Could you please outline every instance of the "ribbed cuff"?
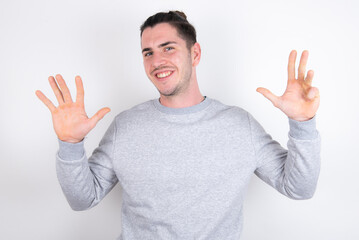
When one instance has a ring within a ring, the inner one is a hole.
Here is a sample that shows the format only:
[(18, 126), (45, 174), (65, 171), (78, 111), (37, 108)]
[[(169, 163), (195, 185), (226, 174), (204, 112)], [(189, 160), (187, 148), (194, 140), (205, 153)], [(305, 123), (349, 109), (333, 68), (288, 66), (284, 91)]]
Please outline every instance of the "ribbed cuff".
[(83, 156), (85, 151), (84, 150), (84, 140), (78, 143), (70, 143), (62, 141), (59, 139), (58, 138), (59, 145), (59, 149), (58, 154), (61, 159), (66, 160), (80, 160)]
[(316, 118), (315, 115), (312, 119), (305, 121), (298, 121), (288, 118), (289, 120), (289, 124), (290, 128), (289, 135), (294, 138), (302, 140), (310, 140), (314, 139), (318, 137), (318, 132), (316, 128)]

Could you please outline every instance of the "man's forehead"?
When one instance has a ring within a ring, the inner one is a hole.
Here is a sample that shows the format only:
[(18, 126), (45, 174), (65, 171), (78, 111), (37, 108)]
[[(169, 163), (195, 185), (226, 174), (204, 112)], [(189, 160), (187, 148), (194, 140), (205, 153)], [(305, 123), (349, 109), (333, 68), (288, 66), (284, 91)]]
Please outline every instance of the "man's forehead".
[(157, 33), (168, 32), (175, 33), (177, 32), (176, 28), (171, 25), (172, 24), (166, 23), (159, 23), (153, 26), (150, 26), (144, 29), (142, 36), (143, 35), (150, 32), (150, 33), (154, 34)]
[(176, 28), (167, 23), (161, 23), (151, 27), (147, 27), (143, 32), (141, 38), (141, 46), (144, 47), (150, 47), (146, 45), (158, 45), (162, 43), (169, 42), (179, 42), (181, 38), (179, 36), (177, 32)]

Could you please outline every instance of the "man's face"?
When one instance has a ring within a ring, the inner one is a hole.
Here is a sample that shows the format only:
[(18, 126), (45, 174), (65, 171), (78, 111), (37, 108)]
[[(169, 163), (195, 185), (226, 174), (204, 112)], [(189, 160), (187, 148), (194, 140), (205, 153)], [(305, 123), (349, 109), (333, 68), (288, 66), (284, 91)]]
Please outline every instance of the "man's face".
[(191, 81), (193, 68), (191, 51), (188, 50), (185, 40), (178, 36), (177, 30), (168, 23), (160, 23), (151, 28), (151, 27), (146, 28), (142, 33), (141, 46), (145, 71), (148, 77), (163, 96), (174, 96), (180, 93), (187, 91)]

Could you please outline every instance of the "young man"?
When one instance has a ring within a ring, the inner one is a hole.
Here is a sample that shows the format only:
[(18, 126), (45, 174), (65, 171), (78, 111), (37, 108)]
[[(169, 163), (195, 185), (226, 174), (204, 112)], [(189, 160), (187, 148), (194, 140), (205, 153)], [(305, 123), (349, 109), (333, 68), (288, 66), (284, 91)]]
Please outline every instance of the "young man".
[(269, 136), (251, 115), (239, 107), (228, 106), (201, 94), (197, 83), (196, 68), (201, 58), (201, 49), (196, 40), (196, 32), (181, 12), (157, 13), (148, 18), (141, 28), (141, 46), (146, 74), (160, 93), (160, 98), (145, 102), (117, 115), (91, 157), (87, 159), (83, 145), (83, 138), (110, 109), (104, 107), (89, 119), (84, 110), (84, 95), (81, 77), (76, 77), (77, 94), (76, 101), (72, 101), (70, 93), (61, 76), (49, 77), (50, 84), (59, 102), (57, 109), (39, 90), (35, 93), (49, 108), (53, 117), (54, 128), (59, 139), (60, 148), (56, 157), (58, 178), (69, 203), (74, 210), (84, 210), (94, 206), (119, 182), (123, 189), (122, 228), (121, 239), (239, 239), (242, 227), (242, 206), (246, 189), (253, 173), (283, 194), (294, 199), (308, 199), (314, 194), (319, 173), (320, 161), (320, 138), (315, 126), (315, 116), (319, 103), (319, 91), (311, 86), (313, 72), (309, 71), (305, 77), (308, 52), (304, 51), (300, 61), (297, 80), (295, 76), (296, 51), (292, 51), (289, 57), (287, 90), (280, 98), (265, 89), (257, 89), (288, 116), (290, 127), (287, 151)]

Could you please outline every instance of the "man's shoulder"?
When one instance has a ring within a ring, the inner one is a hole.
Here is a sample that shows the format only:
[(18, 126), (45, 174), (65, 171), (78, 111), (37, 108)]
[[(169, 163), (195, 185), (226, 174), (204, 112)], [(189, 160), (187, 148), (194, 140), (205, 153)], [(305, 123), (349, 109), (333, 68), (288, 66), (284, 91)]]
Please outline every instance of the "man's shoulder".
[(248, 114), (248, 112), (244, 109), (240, 107), (235, 105), (231, 105), (225, 104), (218, 100), (214, 99), (212, 99), (213, 105), (214, 110), (224, 115), (226, 115), (230, 117), (243, 117), (247, 118)]
[(148, 101), (137, 104), (132, 107), (121, 112), (117, 114), (115, 118), (118, 122), (120, 120), (122, 121), (127, 120), (131, 120), (135, 118), (144, 117), (153, 112), (153, 107), (154, 109), (153, 102), (155, 100), (148, 100)]

